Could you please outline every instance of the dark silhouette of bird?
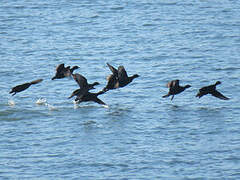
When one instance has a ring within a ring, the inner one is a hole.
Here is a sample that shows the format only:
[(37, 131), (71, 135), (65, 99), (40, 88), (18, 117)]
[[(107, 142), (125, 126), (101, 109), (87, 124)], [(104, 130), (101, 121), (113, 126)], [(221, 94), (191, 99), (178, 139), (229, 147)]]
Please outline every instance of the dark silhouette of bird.
[(70, 66), (65, 67), (64, 64), (59, 64), (56, 68), (56, 72), (54, 78), (53, 76), (52, 80), (56, 79), (60, 79), (71, 76), (74, 70), (78, 69), (80, 67), (76, 66), (73, 66), (71, 69)]
[(112, 72), (114, 74), (109, 75), (107, 78), (108, 83), (107, 84), (103, 91), (107, 91), (111, 89), (115, 89), (119, 88), (124, 87), (130, 83), (136, 78), (140, 76), (137, 74), (132, 75), (134, 76), (128, 76), (126, 71), (124, 67), (125, 66), (119, 66), (118, 69), (115, 68), (108, 63), (107, 64), (109, 68)]
[(119, 88), (119, 82), (117, 78), (112, 74), (108, 76), (107, 79), (107, 84), (104, 88), (103, 91), (105, 91), (106, 93), (106, 91)]
[(72, 75), (74, 79), (78, 84), (80, 88), (81, 89), (78, 89), (74, 91), (73, 92), (69, 98), (72, 98), (74, 96), (80, 96), (78, 97), (82, 96), (90, 90), (92, 89), (96, 89), (94, 87), (95, 85), (99, 85), (99, 83), (97, 82), (91, 83), (93, 84), (88, 84), (87, 80), (83, 75), (76, 73), (77, 74), (72, 74)]
[(174, 95), (178, 94), (182, 92), (186, 89), (192, 86), (188, 85), (182, 86), (179, 85), (179, 80), (177, 79), (178, 80), (173, 80), (168, 83), (167, 86), (169, 89), (169, 91), (167, 95), (161, 96), (164, 98), (168, 97), (172, 95), (171, 101), (172, 99), (173, 101)]
[(77, 99), (76, 97), (75, 102), (79, 103), (84, 102), (92, 101), (102, 105), (106, 105), (106, 103), (105, 103), (101, 100), (98, 98), (98, 96), (105, 93), (104, 91), (100, 91), (96, 93), (94, 93), (88, 92), (83, 95), (79, 96), (77, 96)]
[(210, 94), (213, 96), (223, 100), (230, 100), (228, 99), (230, 98), (226, 97), (218, 91), (216, 90), (216, 86), (222, 83), (219, 81), (218, 80), (215, 84), (203, 87), (200, 89), (199, 90), (198, 94), (195, 96), (200, 98), (205, 95)]
[(19, 85), (16, 86), (12, 88), (13, 89), (9, 92), (10, 94), (13, 93), (12, 96), (16, 95), (15, 94), (25, 90), (31, 86), (31, 85), (39, 83), (43, 81), (43, 79), (37, 79), (39, 80), (35, 80), (31, 82), (26, 83)]

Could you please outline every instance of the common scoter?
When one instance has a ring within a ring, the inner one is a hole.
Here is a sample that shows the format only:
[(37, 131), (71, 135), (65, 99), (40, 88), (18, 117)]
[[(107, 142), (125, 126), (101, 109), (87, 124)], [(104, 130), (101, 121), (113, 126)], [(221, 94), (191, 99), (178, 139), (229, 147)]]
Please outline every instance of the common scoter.
[(15, 94), (25, 90), (31, 86), (31, 85), (36, 84), (37, 84), (43, 81), (43, 79), (37, 79), (39, 80), (35, 80), (31, 82), (30, 82), (15, 86), (15, 88), (14, 86), (10, 92), (9, 91), (10, 94), (13, 93), (12, 96), (16, 95)]
[(77, 97), (75, 100), (75, 102), (79, 103), (84, 102), (92, 101), (102, 105), (106, 105), (106, 103), (105, 103), (101, 100), (98, 98), (98, 94), (99, 95), (106, 93), (104, 91), (100, 91), (97, 93), (86, 92), (84, 95), (78, 96)]
[(90, 90), (92, 89), (96, 89), (94, 87), (95, 85), (99, 85), (99, 83), (97, 82), (91, 83), (93, 84), (88, 84), (87, 80), (83, 75), (76, 73), (77, 74), (72, 74), (72, 75), (74, 79), (78, 84), (80, 88), (80, 89), (75, 90), (71, 95), (69, 98), (72, 98), (74, 96), (80, 96), (78, 97), (82, 96)]
[(132, 82), (134, 78), (136, 78), (140, 76), (137, 74), (132, 75), (134, 76), (128, 76), (126, 71), (124, 67), (125, 66), (120, 66), (119, 65), (118, 70), (112, 66), (108, 63), (107, 64), (109, 68), (112, 72), (114, 74), (109, 75), (107, 79), (108, 81), (107, 85), (106, 86), (103, 90), (103, 91), (107, 91), (111, 89), (115, 89), (123, 87), (127, 85)]
[(218, 91), (216, 90), (216, 86), (222, 83), (219, 81), (218, 80), (215, 84), (203, 87), (200, 89), (199, 90), (198, 94), (195, 96), (200, 98), (205, 95), (210, 94), (213, 96), (223, 100), (230, 100), (228, 99), (230, 98), (226, 97)]
[(71, 76), (74, 70), (80, 68), (77, 66), (73, 66), (71, 69), (70, 66), (65, 67), (64, 64), (59, 64), (56, 68), (56, 72), (54, 78), (53, 76), (52, 80), (56, 79), (60, 79)]
[(168, 97), (172, 95), (171, 101), (172, 99), (173, 101), (174, 95), (178, 94), (182, 92), (186, 89), (192, 86), (188, 85), (182, 86), (179, 85), (179, 80), (177, 79), (178, 80), (173, 80), (168, 83), (167, 86), (169, 89), (169, 91), (167, 95), (161, 96), (164, 98)]

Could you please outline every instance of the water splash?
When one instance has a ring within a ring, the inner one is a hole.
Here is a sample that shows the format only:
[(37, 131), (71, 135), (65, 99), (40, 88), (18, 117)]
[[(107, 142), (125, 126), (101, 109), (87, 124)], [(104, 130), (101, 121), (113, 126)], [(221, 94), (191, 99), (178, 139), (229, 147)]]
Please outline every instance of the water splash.
[(45, 104), (48, 108), (50, 111), (54, 111), (57, 110), (57, 107), (54, 106), (50, 104), (46, 103)]
[(41, 98), (37, 100), (36, 103), (36, 104), (41, 105), (46, 105), (47, 104), (47, 100), (45, 98)]
[(111, 108), (107, 105), (102, 105), (103, 107), (108, 109)]
[(78, 103), (79, 105), (79, 101), (77, 101), (73, 100), (73, 102), (72, 100), (73, 104), (77, 105)]
[(16, 104), (14, 100), (9, 100), (8, 103), (9, 106), (15, 106), (15, 104)]
[(78, 109), (79, 107), (79, 105), (75, 103), (74, 104), (74, 109)]

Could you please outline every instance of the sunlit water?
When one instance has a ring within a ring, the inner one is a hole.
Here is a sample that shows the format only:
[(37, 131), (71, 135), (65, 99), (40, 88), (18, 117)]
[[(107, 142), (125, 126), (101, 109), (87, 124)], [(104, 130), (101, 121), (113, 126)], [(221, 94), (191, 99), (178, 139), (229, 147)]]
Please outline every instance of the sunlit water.
[[(131, 179), (240, 179), (240, 105), (239, 101), (240, 47), (240, 2), (231, 0), (214, 1), (177, 1), (158, 1), (136, 0), (122, 1), (114, 0), (108, 1), (86, 0), (80, 1), (74, 0), (46, 1), (2, 0), (0, 8), (0, 44), (1, 74), (0, 89), (1, 96), (0, 109), (0, 179)], [(106, 84), (106, 76), (110, 74), (106, 61), (115, 66), (124, 65), (129, 75), (137, 73), (141, 76), (124, 88), (111, 91), (99, 96), (109, 107), (104, 107), (98, 104), (90, 102), (78, 104), (67, 98), (78, 86), (74, 80), (70, 78), (52, 81), (56, 66), (61, 63), (81, 66), (75, 71), (85, 76), (90, 83), (96, 81), (100, 83), (93, 92), (101, 90)], [(223, 83), (216, 88), (231, 100), (225, 101), (207, 95), (198, 100), (195, 96), (199, 88), (216, 82), (218, 79)], [(172, 79), (180, 79), (181, 85), (189, 84), (193, 86), (175, 97), (172, 102), (169, 98), (162, 98), (168, 91), (165, 84)], [(43, 82), (32, 86), (27, 90), (13, 96), (9, 94), (11, 87), (43, 77)]]

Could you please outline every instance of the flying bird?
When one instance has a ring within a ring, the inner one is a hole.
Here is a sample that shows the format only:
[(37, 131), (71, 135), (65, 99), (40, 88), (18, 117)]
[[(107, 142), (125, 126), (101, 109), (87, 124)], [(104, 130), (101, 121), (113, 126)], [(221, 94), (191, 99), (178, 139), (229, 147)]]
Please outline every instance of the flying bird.
[(173, 100), (174, 96), (174, 95), (178, 94), (182, 92), (186, 89), (192, 86), (188, 85), (182, 86), (179, 85), (179, 80), (177, 79), (178, 80), (173, 80), (168, 83), (167, 86), (169, 89), (169, 91), (167, 95), (161, 96), (164, 98), (168, 97), (172, 95), (171, 100)]
[(43, 81), (43, 79), (37, 79), (39, 80), (35, 80), (31, 82), (30, 82), (15, 86), (15, 88), (14, 86), (10, 92), (9, 91), (10, 94), (13, 93), (12, 96), (16, 95), (15, 94), (25, 90), (31, 86), (31, 85), (36, 84), (37, 84)]
[(64, 64), (59, 64), (56, 68), (56, 72), (54, 78), (53, 76), (52, 80), (56, 79), (60, 79), (71, 76), (74, 70), (78, 69), (80, 67), (76, 66), (73, 66), (71, 69), (70, 66), (65, 67)]
[(83, 95), (79, 96), (77, 96), (77, 99), (76, 97), (75, 102), (79, 103), (84, 102), (92, 101), (102, 105), (106, 105), (106, 103), (105, 103), (101, 100), (98, 98), (98, 95), (104, 94), (106, 92), (102, 91), (97, 92), (99, 93), (94, 93), (88, 92)]
[(111, 89), (115, 89), (119, 88), (124, 87), (130, 83), (136, 78), (140, 76), (137, 74), (132, 75), (134, 76), (128, 76), (126, 71), (124, 67), (125, 66), (119, 66), (118, 69), (115, 68), (108, 63), (107, 64), (109, 68), (112, 72), (114, 74), (109, 75), (107, 78), (108, 83), (107, 84), (103, 91), (107, 91)]
[(210, 94), (213, 96), (223, 100), (230, 100), (228, 99), (230, 98), (226, 97), (218, 91), (216, 90), (216, 86), (222, 83), (219, 81), (218, 80), (215, 84), (203, 87), (200, 89), (199, 90), (198, 94), (195, 96), (200, 98), (205, 95)]
[(94, 89), (95, 89), (94, 87), (95, 85), (99, 85), (99, 83), (97, 82), (95, 82), (91, 84), (88, 83), (86, 78), (82, 75), (77, 73), (76, 74), (72, 74), (73, 77), (75, 81), (76, 81), (80, 88), (74, 91), (73, 92), (69, 98), (73, 98), (71, 97), (76, 96), (80, 97), (87, 93), (89, 90)]

